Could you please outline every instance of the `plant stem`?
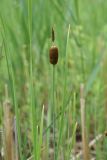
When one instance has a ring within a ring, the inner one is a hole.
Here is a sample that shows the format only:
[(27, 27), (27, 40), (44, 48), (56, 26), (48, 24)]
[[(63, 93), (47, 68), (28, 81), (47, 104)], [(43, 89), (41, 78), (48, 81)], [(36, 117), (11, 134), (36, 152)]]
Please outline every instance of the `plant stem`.
[(65, 57), (64, 72), (64, 81), (63, 96), (62, 108), (62, 112), (63, 114), (61, 115), (61, 119), (59, 129), (59, 136), (57, 148), (57, 151), (56, 156), (58, 160), (58, 154), (60, 146), (61, 142), (62, 144), (62, 140), (63, 136), (62, 138), (63, 126), (64, 118), (64, 113), (66, 102), (66, 90), (67, 76), (67, 52), (69, 39), (70, 29), (70, 24), (68, 28), (67, 39), (66, 46)]
[(85, 110), (85, 105), (84, 90), (84, 86), (85, 85), (81, 84), (80, 89), (80, 101), (81, 115), (81, 122), (82, 132), (82, 136), (83, 150), (83, 154), (84, 160), (89, 160), (90, 159), (89, 152), (89, 148), (87, 139), (86, 126)]
[(32, 60), (33, 62), (32, 51), (32, 0), (28, 0), (28, 19), (29, 35), (29, 46), (30, 62), (30, 99), (31, 111), (32, 127), (32, 133), (33, 141), (32, 139), (33, 145), (34, 160), (38, 159), (37, 158), (37, 154), (36, 156), (37, 151), (36, 138), (37, 134), (36, 127), (36, 122), (35, 111), (34, 100), (34, 96), (33, 81), (33, 64)]
[(55, 143), (56, 139), (55, 134), (55, 127), (56, 129), (55, 124), (55, 67), (53, 64), (53, 80), (52, 85), (53, 83), (52, 90), (52, 96), (53, 110), (52, 114), (53, 122), (53, 132), (54, 140), (53, 138), (54, 142), (54, 160), (56, 160), (56, 148)]

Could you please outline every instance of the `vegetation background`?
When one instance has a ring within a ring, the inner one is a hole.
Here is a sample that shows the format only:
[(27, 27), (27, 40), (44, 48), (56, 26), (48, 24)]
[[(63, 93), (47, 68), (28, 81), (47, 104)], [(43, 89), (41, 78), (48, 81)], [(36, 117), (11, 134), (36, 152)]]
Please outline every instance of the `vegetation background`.
[[(87, 139), (88, 143), (98, 135), (103, 135), (107, 128), (107, 47), (107, 1), (103, 0), (58, 0), (13, 0), (0, 0), (0, 134), (1, 138), (0, 145), (0, 152), (3, 159), (13, 160), (8, 158), (13, 149), (16, 157), (12, 159), (26, 160), (30, 157), (35, 160), (43, 160), (52, 159), (56, 160), (62, 159), (66, 160), (73, 159), (81, 150), (82, 145), (81, 143), (79, 152), (76, 146), (82, 142), (80, 102), (80, 85), (84, 83), (85, 114), (85, 124)], [(96, 144), (90, 151), (89, 156), (98, 160), (107, 160), (107, 138), (104, 137), (100, 140)], [(51, 35), (51, 30), (54, 26), (55, 34), (55, 44), (58, 48), (59, 52), (59, 56), (58, 63), (55, 67), (54, 81), (53, 78), (53, 67), (49, 62), (49, 50), (52, 44)], [(11, 131), (15, 133), (15, 140), (9, 142), (7, 141), (12, 139)], [(53, 99), (54, 101), (54, 112), (53, 109)], [(83, 157), (79, 157), (78, 159), (83, 159)], [(16, 127), (8, 128), (11, 126), (15, 126)], [(54, 123), (54, 130), (52, 129)], [(52, 118), (54, 115), (54, 121)]]

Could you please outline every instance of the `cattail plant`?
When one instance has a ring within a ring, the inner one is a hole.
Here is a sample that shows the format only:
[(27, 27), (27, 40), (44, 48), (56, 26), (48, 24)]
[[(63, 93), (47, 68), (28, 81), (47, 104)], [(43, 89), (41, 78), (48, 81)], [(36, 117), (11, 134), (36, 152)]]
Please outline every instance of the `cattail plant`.
[(49, 54), (50, 62), (53, 66), (53, 71), (52, 80), (53, 78), (52, 83), (52, 108), (53, 106), (52, 111), (53, 124), (53, 128), (54, 140), (54, 160), (56, 159), (56, 147), (55, 140), (56, 142), (55, 131), (55, 127), (56, 129), (55, 124), (55, 102), (54, 104), (55, 98), (54, 99), (55, 95), (54, 97), (55, 89), (55, 65), (57, 64), (58, 60), (58, 49), (56, 45), (54, 44), (55, 38), (55, 33), (53, 27), (52, 30), (52, 46), (50, 47)]
[(49, 55), (50, 59), (50, 63), (54, 65), (56, 65), (58, 61), (58, 48), (55, 44), (54, 46), (55, 35), (53, 27), (52, 29), (52, 45), (50, 49)]

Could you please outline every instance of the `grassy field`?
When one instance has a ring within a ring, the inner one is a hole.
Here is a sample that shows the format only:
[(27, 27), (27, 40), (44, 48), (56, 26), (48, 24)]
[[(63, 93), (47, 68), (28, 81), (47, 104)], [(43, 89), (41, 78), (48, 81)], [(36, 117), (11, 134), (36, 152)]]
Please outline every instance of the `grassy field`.
[[(107, 88), (107, 10), (107, 1), (103, 0), (57, 0), (1, 0), (0, 3), (0, 160), (83, 160), (107, 160)], [(54, 45), (57, 46), (59, 56), (57, 65), (50, 64), (49, 55), (49, 50), (53, 44), (51, 35), (52, 27), (54, 28), (55, 36), (55, 40)]]

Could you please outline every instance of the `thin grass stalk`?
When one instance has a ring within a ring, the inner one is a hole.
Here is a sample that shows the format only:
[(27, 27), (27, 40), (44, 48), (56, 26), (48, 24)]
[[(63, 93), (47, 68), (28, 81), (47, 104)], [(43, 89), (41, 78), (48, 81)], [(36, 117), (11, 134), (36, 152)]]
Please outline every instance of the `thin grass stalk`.
[(81, 56), (80, 58), (81, 60), (81, 65), (82, 77), (82, 81), (85, 82), (85, 68), (84, 55), (83, 46), (82, 46), (79, 48)]
[(36, 132), (37, 134), (36, 129), (36, 122), (35, 113), (34, 98), (33, 82), (33, 64), (32, 60), (33, 62), (32, 49), (32, 0), (28, 0), (28, 20), (29, 36), (29, 46), (30, 62), (30, 102), (31, 110), (32, 126), (32, 134), (33, 138), (32, 142), (33, 144), (33, 148), (34, 160), (35, 160), (37, 159), (36, 154), (37, 149), (36, 146), (37, 148), (36, 141)]
[[(4, 140), (5, 142), (4, 132), (4, 128), (2, 127), (4, 126), (0, 127), (0, 159), (2, 159), (3, 155), (2, 150), (5, 149)], [(1, 124), (3, 124), (3, 108), (1, 103), (0, 102), (1, 108), (0, 106), (1, 112)]]
[(39, 148), (38, 152), (39, 150), (38, 156), (38, 160), (42, 159), (41, 158), (41, 151), (43, 139), (43, 126), (44, 112), (44, 104), (43, 107), (41, 117), (40, 129), (39, 140)]
[[(70, 127), (72, 131), (72, 135), (71, 138), (69, 134), (68, 136), (68, 140), (67, 153), (67, 158), (65, 159), (70, 159), (71, 156), (72, 158), (72, 149), (74, 149), (76, 134), (77, 125), (76, 118), (76, 95), (74, 92), (73, 97), (73, 102), (71, 103), (70, 104), (68, 112), (69, 116), (69, 121), (71, 121), (67, 123), (69, 124), (70, 122), (70, 126), (72, 127)], [(68, 131), (70, 134), (69, 128), (68, 126)]]
[(39, 126), (37, 124), (36, 129), (36, 141), (37, 143), (38, 142), (37, 144), (36, 142), (36, 156), (36, 160), (40, 160), (39, 159)]
[(3, 105), (4, 121), (4, 126), (5, 142), (5, 155), (4, 153), (5, 160), (14, 160), (15, 155), (14, 154), (14, 147), (13, 134), (12, 119), (13, 121), (11, 110), (11, 106), (10, 102), (8, 98), (8, 93), (7, 84), (5, 87), (5, 100)]
[(4, 145), (4, 132), (2, 127), (0, 130), (0, 158), (1, 160), (3, 156), (2, 152), (2, 148), (3, 150), (5, 146)]
[(52, 100), (53, 106), (52, 104), (53, 110), (52, 110), (53, 124), (53, 135), (54, 139), (53, 137), (54, 143), (53, 141), (54, 145), (54, 160), (56, 160), (56, 143), (55, 130), (56, 127), (55, 122), (56, 124), (55, 119), (55, 67), (53, 64), (52, 68), (53, 66), (53, 76), (52, 74), (53, 80), (52, 93)]
[(53, 119), (51, 123), (51, 115), (52, 111), (51, 113), (52, 109), (50, 106), (48, 110), (47, 121), (47, 127), (43, 132), (43, 137), (46, 133), (47, 140), (46, 141), (46, 149), (47, 147), (46, 155), (46, 159), (48, 160), (49, 158), (49, 149), (50, 145), (49, 147), (50, 141), (50, 129), (53, 125)]
[(76, 131), (77, 127), (77, 122), (76, 122), (73, 129), (71, 141), (69, 148), (69, 150), (67, 154), (68, 159), (70, 159), (73, 146), (74, 146), (75, 138)]
[(22, 144), (21, 137), (21, 133), (20, 126), (19, 113), (18, 106), (16, 98), (16, 90), (14, 77), (12, 72), (13, 87), (13, 91), (14, 101), (15, 108), (16, 122), (17, 131), (18, 141), (18, 147), (20, 155), (20, 159), (23, 160), (22, 147), (21, 142)]
[(85, 105), (84, 90), (84, 86), (85, 85), (81, 84), (80, 89), (80, 102), (81, 116), (81, 122), (82, 132), (82, 136), (83, 150), (83, 154), (84, 160), (90, 160), (89, 152), (89, 148), (87, 140), (86, 128), (86, 124), (85, 111)]
[(76, 93), (74, 93), (73, 96), (73, 107), (72, 112), (73, 110), (72, 117), (72, 130), (74, 128), (76, 121)]
[(15, 133), (14, 137), (15, 149), (15, 160), (18, 160), (18, 141), (17, 136), (18, 138), (17, 133), (16, 120), (16, 116), (14, 116), (14, 135)]
[(67, 51), (68, 47), (68, 45), (70, 30), (70, 24), (69, 26), (67, 36), (66, 48), (65, 59), (64, 73), (65, 77), (64, 81), (63, 96), (63, 97), (62, 112), (60, 124), (59, 131), (59, 137), (58, 141), (57, 150), (56, 156), (58, 159), (58, 153), (60, 145), (62, 141), (62, 134), (64, 119), (64, 113), (63, 115), (64, 112), (66, 100), (65, 98), (66, 96), (66, 90), (67, 76), (67, 53), (68, 49)]

